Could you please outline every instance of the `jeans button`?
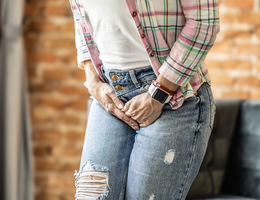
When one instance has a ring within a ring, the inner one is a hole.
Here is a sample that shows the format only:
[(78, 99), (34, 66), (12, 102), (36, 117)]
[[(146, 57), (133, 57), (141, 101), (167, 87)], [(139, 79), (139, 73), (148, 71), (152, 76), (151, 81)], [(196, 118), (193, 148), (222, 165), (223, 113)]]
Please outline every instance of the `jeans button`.
[(117, 80), (118, 76), (117, 78), (117, 75), (113, 74), (111, 77), (111, 78), (113, 81)]
[(115, 85), (115, 89), (118, 91), (122, 89), (122, 86), (120, 85)]

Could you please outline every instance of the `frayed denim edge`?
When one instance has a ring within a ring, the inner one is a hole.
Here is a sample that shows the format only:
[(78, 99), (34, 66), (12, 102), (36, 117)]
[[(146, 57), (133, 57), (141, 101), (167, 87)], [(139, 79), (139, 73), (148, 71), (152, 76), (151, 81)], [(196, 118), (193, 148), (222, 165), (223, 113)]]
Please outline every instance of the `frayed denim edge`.
[[(91, 160), (88, 160), (87, 162), (83, 164), (79, 171), (75, 170), (74, 175), (74, 176), (76, 180), (75, 179), (75, 184), (74, 184), (77, 189), (77, 181), (79, 177), (82, 172), (84, 167), (89, 164), (92, 168), (97, 170), (101, 170), (105, 172), (110, 172), (108, 167), (106, 167), (102, 165), (93, 163)], [(108, 195), (110, 189), (111, 189), (108, 183), (109, 183), (109, 175), (108, 173), (107, 187), (106, 191), (104, 193), (100, 194), (100, 196), (95, 200), (104, 200)], [(75, 197), (75, 200), (77, 200), (77, 192), (74, 197)]]

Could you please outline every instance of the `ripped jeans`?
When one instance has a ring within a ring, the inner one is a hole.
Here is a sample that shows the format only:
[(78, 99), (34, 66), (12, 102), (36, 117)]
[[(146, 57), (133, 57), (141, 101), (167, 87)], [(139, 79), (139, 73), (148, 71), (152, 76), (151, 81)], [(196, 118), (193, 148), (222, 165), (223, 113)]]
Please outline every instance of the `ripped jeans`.
[[(196, 95), (185, 99), (183, 105), (176, 110), (172, 110), (169, 104), (166, 103), (159, 118), (149, 126), (143, 127), (136, 131), (119, 119), (106, 111), (94, 97), (89, 111), (88, 120), (85, 137), (80, 166), (80, 170), (75, 172), (76, 184), (76, 191), (75, 198), (79, 200), (104, 200), (184, 200), (200, 168), (207, 146), (210, 135), (212, 130), (215, 113), (215, 104), (210, 85), (205, 81), (198, 90)], [(126, 102), (134, 96), (147, 91), (152, 80), (156, 78), (151, 66), (128, 71), (106, 69), (102, 65), (102, 71), (107, 81), (113, 88), (119, 98)]]

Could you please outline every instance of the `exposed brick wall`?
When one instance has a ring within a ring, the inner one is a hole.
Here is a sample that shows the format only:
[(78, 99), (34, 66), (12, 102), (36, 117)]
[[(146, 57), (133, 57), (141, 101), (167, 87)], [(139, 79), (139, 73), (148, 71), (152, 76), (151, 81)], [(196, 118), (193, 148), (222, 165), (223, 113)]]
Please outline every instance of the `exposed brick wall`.
[(260, 0), (221, 0), (220, 5), (220, 10), (221, 30), (218, 36), (215, 44), (208, 55), (206, 60), (212, 80), (213, 87), (213, 91), (215, 98), (232, 98), (230, 97), (239, 98), (260, 98)]
[(35, 194), (37, 200), (69, 200), (73, 199), (74, 191), (74, 170), (79, 168), (80, 157), (83, 138), (86, 125), (86, 114), (88, 95), (87, 90), (83, 85), (85, 78), (84, 71), (77, 69), (75, 58), (76, 58), (76, 53), (74, 41), (74, 28), (68, 0), (46, 0), (42, 1), (34, 0), (29, 0), (26, 7), (26, 13), (27, 19), (25, 29), (25, 39), (27, 52), (27, 65), (29, 80), (29, 85), (31, 108), (31, 113), (33, 136), (34, 163), (35, 169), (35, 181), (36, 189)]
[[(74, 191), (74, 180), (73, 173), (79, 166), (81, 150), (86, 124), (86, 117), (87, 101), (89, 96), (86, 89), (83, 85), (85, 79), (84, 72), (76, 67), (76, 53), (74, 41), (74, 29), (71, 12), (69, 5), (69, 0), (47, 0), (43, 1), (27, 0), (26, 13), (27, 18), (25, 30), (25, 36), (27, 59), (27, 68), (29, 80), (29, 84), (33, 138), (34, 161), (35, 171), (36, 200), (60, 200), (73, 199)], [(242, 98), (260, 98), (260, 0), (221, 0), (220, 12), (221, 16), (221, 32), (218, 36), (215, 45), (209, 54), (206, 61), (212, 79), (213, 91), (215, 98), (237, 97)]]

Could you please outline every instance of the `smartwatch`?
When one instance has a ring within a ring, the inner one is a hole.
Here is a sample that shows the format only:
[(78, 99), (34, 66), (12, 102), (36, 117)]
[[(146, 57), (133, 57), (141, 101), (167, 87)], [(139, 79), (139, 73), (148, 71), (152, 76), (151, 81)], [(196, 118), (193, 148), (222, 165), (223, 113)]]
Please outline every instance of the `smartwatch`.
[(161, 104), (165, 104), (169, 102), (173, 96), (173, 92), (169, 91), (168, 89), (160, 85), (157, 81), (153, 80), (151, 85), (149, 87), (148, 91), (152, 98), (161, 103)]

